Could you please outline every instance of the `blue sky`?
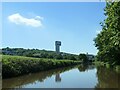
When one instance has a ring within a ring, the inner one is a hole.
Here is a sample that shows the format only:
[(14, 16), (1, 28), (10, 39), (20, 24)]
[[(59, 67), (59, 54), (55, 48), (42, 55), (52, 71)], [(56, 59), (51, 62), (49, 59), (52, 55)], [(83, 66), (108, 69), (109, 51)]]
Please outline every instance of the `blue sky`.
[(85, 2), (86, 3), (81, 2), (77, 3), (69, 2), (55, 2), (34, 2), (36, 3), (31, 2), (27, 2), (5, 3), (5, 1), (2, 5), (2, 23), (3, 27), (2, 32), (2, 47), (32, 48), (43, 49), (50, 50), (54, 50), (55, 46), (54, 43), (56, 40), (60, 40), (62, 42), (61, 51), (75, 54), (84, 53), (96, 54), (97, 52), (96, 48), (95, 48), (93, 40), (101, 29), (101, 27), (99, 23), (105, 19), (104, 12), (105, 3), (103, 2), (89, 2), (91, 3)]

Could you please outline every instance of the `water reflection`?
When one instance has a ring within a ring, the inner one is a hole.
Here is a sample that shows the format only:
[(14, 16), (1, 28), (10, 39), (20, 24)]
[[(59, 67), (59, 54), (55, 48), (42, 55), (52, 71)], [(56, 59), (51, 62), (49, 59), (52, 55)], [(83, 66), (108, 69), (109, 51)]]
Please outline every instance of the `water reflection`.
[(57, 75), (56, 73), (55, 80), (57, 82), (61, 82), (61, 80), (60, 73), (58, 73)]
[(78, 69), (80, 72), (84, 72), (88, 69), (88, 65), (86, 65), (88, 64), (84, 65), (83, 64), (79, 66)]
[(44, 82), (45, 79), (51, 77), (52, 75), (56, 75), (55, 80), (56, 82), (60, 82), (61, 80), (60, 73), (64, 73), (63, 72), (71, 70), (73, 68), (77, 68), (74, 66), (70, 67), (68, 67), (56, 69), (42, 72), (38, 73), (35, 73), (31, 74), (18, 77), (7, 79), (3, 79), (2, 83), (2, 87), (5, 88), (17, 88), (15, 87), (20, 88), (24, 88), (24, 86), (28, 84), (32, 84), (36, 82), (34, 81), (40, 82)]
[[(110, 69), (103, 67), (96, 67), (97, 71), (96, 75), (98, 80), (98, 82), (95, 87), (96, 88), (120, 88), (120, 73), (118, 73), (114, 70), (109, 68)], [(95, 68), (95, 65), (83, 64), (79, 66), (78, 69), (80, 72), (84, 72)]]
[(97, 72), (98, 82), (96, 86), (96, 88), (120, 88), (120, 73), (118, 73), (111, 69), (108, 69), (104, 67), (97, 67)]
[(88, 64), (83, 64), (79, 65), (78, 70), (81, 72), (83, 72), (94, 69), (95, 67), (95, 65), (87, 63)]
[(118, 73), (112, 70), (113, 69), (108, 69), (104, 67), (95, 67), (95, 65), (86, 64), (82, 65), (84, 64), (76, 66), (61, 68), (52, 70), (31, 74), (18, 77), (9, 79), (3, 79), (3, 88), (30, 88), (28, 87), (34, 88), (38, 87), (39, 88), (49, 87), (54, 88), (87, 88), (96, 88), (94, 89), (101, 88), (120, 88), (120, 84), (119, 86), (120, 80), (120, 73)]

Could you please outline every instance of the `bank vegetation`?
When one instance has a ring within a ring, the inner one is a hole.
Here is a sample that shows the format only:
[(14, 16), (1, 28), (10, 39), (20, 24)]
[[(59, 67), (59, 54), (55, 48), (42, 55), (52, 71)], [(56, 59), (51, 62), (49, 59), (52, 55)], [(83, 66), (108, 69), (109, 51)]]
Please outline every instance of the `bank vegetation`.
[(67, 60), (63, 60), (49, 59), (39, 58), (35, 58), (20, 56), (14, 56), (6, 55), (2, 55), (2, 78), (8, 78), (22, 75), (32, 73), (43, 71), (44, 71), (57, 68), (69, 66), (78, 64), (81, 62), (79, 61)]

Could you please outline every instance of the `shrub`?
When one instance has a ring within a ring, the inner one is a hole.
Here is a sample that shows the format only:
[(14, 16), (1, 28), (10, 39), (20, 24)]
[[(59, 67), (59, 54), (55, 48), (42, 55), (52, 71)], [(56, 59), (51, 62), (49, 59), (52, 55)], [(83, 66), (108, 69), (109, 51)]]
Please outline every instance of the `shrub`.
[(116, 71), (120, 73), (120, 66), (118, 65), (115, 67)]
[(62, 67), (68, 66), (80, 63), (79, 61), (65, 60), (55, 60), (51, 59), (47, 60), (49, 59), (37, 58), (32, 58), (28, 57), (16, 56), (3, 55), (2, 60), (2, 74), (3, 78), (14, 77), (12, 76), (17, 76), (30, 73), (38, 72), (40, 71), (52, 69)]

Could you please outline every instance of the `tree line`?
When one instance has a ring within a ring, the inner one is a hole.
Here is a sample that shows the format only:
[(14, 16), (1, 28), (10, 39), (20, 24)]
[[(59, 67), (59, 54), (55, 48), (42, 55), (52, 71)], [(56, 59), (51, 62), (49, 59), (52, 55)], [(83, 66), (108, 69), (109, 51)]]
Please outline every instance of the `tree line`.
[(81, 54), (77, 55), (68, 53), (61, 52), (58, 54), (54, 51), (41, 50), (37, 49), (31, 49), (17, 48), (12, 48), (6, 47), (8, 48), (3, 48), (2, 50), (2, 54), (5, 55), (11, 55), (24, 56), (28, 57), (41, 58), (55, 59), (59, 59), (74, 60), (81, 60), (86, 62), (88, 59), (86, 54)]

